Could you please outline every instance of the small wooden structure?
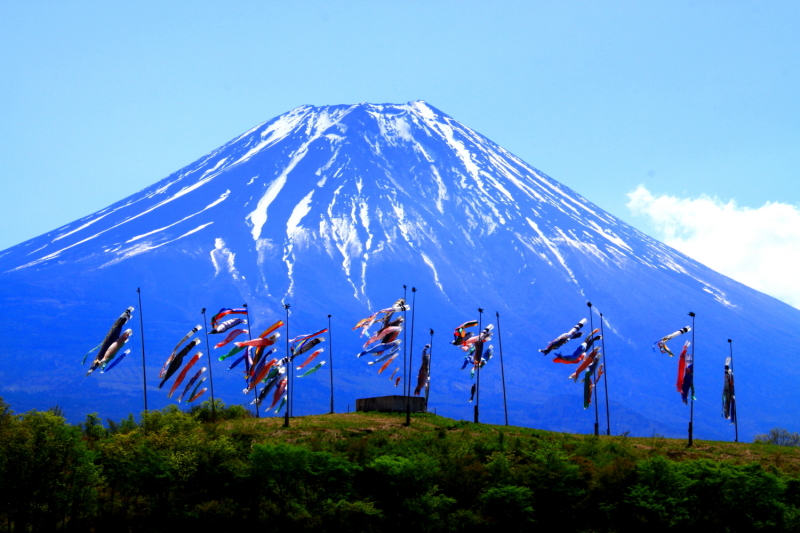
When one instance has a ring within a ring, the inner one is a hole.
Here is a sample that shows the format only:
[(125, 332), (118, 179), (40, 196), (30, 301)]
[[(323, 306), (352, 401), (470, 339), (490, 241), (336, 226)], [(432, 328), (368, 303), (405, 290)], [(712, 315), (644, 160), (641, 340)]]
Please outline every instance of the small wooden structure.
[(388, 396), (356, 399), (356, 411), (402, 412), (405, 413), (407, 404), (410, 403), (410, 408), (411, 412), (426, 412), (426, 402), (424, 397), (413, 396), (409, 398), (401, 395), (392, 395)]

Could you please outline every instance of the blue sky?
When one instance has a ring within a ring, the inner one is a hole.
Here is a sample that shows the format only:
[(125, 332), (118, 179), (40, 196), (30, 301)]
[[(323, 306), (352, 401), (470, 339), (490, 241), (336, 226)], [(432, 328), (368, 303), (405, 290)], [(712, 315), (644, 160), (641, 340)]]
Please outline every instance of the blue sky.
[[(800, 242), (800, 3), (775, 1), (564, 2), (384, 1), (334, 2), (0, 2), (0, 183), (4, 192), (0, 223), (1, 250), (98, 210), (162, 178), (255, 125), (299, 105), (426, 100), (624, 220), (733, 277), (800, 306), (800, 281), (787, 297), (757, 285), (783, 274), (768, 270), (773, 263), (794, 262)], [(739, 241), (733, 228), (750, 228), (748, 269), (714, 263)], [(712, 230), (707, 219), (719, 220), (722, 212), (734, 218)], [(760, 255), (772, 258), (763, 264), (751, 264)]]

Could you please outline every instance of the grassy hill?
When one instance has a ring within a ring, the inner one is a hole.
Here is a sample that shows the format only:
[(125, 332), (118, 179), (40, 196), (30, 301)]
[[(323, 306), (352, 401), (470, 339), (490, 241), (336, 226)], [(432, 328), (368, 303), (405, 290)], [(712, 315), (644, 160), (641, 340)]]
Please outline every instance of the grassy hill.
[(386, 441), (425, 440), (434, 436), (472, 440), (476, 442), (496, 440), (507, 443), (518, 438), (520, 448), (523, 441), (545, 440), (557, 443), (572, 454), (608, 460), (615, 456), (624, 455), (639, 460), (660, 456), (676, 461), (707, 459), (733, 465), (758, 464), (765, 468), (776, 469), (787, 475), (797, 476), (800, 472), (800, 448), (754, 443), (736, 443), (724, 441), (705, 441), (695, 439), (692, 447), (688, 447), (685, 439), (669, 439), (659, 435), (648, 437), (578, 435), (511, 426), (469, 423), (425, 413), (413, 414), (410, 427), (405, 426), (405, 415), (373, 412), (310, 416), (291, 419), (290, 427), (283, 428), (284, 419), (276, 417), (258, 419), (252, 418), (226, 422), (222, 426), (231, 434), (248, 434), (257, 442), (278, 442), (334, 451), (346, 442), (356, 439), (375, 445)]
[(694, 530), (711, 531), (792, 531), (800, 528), (800, 449), (770, 445), (699, 441), (690, 449), (685, 442), (661, 437), (587, 436), (455, 421), (429, 414), (416, 414), (407, 428), (403, 414), (355, 413), (294, 418), (286, 429), (281, 418), (250, 419), (236, 406), (219, 408), (219, 421), (211, 424), (208, 402), (190, 414), (173, 407), (105, 424), (91, 414), (81, 426), (69, 426), (57, 412), (32, 412), (16, 416), (0, 402), (0, 527), (7, 530), (154, 531), (194, 528), (229, 530), (256, 526), (261, 531), (527, 531), (534, 527), (572, 531)]

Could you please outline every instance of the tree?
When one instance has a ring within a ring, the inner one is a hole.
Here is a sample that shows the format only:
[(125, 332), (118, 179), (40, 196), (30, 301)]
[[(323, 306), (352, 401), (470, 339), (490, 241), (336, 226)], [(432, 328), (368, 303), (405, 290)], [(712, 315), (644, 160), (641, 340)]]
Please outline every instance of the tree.
[(773, 444), (783, 446), (797, 447), (800, 446), (800, 434), (795, 432), (791, 433), (786, 428), (773, 428), (766, 434), (756, 435), (754, 442), (758, 443)]
[(9, 524), (13, 523), (15, 530), (55, 530), (80, 521), (94, 513), (97, 486), (100, 480), (98, 470), (93, 461), (93, 454), (85, 447), (79, 428), (66, 424), (64, 418), (52, 412), (32, 411), (20, 416), (4, 416), (0, 427), (0, 512)]

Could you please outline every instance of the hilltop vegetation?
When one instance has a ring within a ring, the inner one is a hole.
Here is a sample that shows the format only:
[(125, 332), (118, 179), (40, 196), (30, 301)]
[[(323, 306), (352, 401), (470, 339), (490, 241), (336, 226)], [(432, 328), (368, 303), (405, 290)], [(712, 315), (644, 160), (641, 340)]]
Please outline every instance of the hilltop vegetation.
[(705, 531), (787, 531), (800, 529), (800, 449), (764, 444), (740, 444), (700, 441), (687, 450), (685, 442), (663, 438), (599, 437), (555, 433), (523, 428), (471, 424), (426, 414), (414, 415), (411, 427), (404, 427), (404, 417), (367, 412), (294, 418), (286, 429), (281, 418), (252, 419), (241, 408), (219, 405), (220, 421), (210, 423), (208, 401), (190, 414), (172, 407), (104, 425), (92, 414), (79, 426), (68, 425), (57, 410), (16, 415), (0, 400), (0, 527), (8, 531), (92, 530), (97, 531), (169, 531), (200, 528), (227, 531), (256, 526), (259, 531), (497, 531), (528, 531), (531, 527), (557, 524), (560, 531), (700, 530)]

